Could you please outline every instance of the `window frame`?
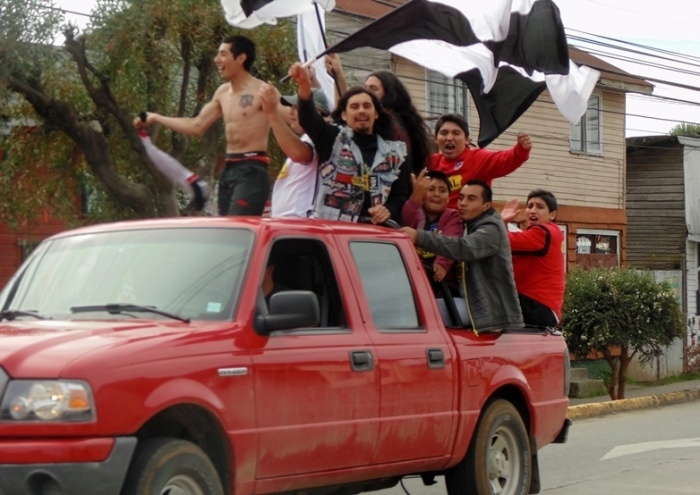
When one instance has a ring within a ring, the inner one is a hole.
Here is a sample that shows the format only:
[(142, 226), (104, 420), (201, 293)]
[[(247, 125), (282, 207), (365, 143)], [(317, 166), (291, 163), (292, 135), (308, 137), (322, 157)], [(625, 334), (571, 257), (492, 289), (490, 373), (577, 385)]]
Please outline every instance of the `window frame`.
[(21, 238), (17, 240), (17, 245), (20, 251), (20, 263), (24, 263), (24, 262), (38, 246), (42, 241), (31, 239)]
[[(603, 131), (604, 127), (603, 118), (603, 101), (602, 94), (598, 92), (594, 92), (589, 98), (586, 111), (577, 124), (570, 124), (569, 131), (569, 152), (576, 154), (581, 154), (599, 156), (603, 156)], [(594, 143), (588, 139), (588, 128), (589, 113), (592, 109), (590, 104), (593, 99), (597, 100), (597, 115), (598, 124), (597, 125), (598, 136), (596, 141), (597, 149), (591, 149), (591, 143)], [(574, 142), (580, 143), (579, 149), (574, 149)], [(578, 134), (578, 139), (575, 139), (574, 133), (576, 129), (579, 129)]]
[[(615, 237), (616, 239), (616, 253), (614, 253), (617, 258), (617, 266), (620, 267), (621, 255), (621, 231), (617, 230), (595, 229), (578, 229), (576, 232), (576, 252), (577, 256), (580, 254), (587, 254), (583, 253), (579, 253), (578, 248), (578, 242), (579, 236), (588, 236), (595, 235)], [(595, 255), (595, 253), (588, 253), (587, 255), (591, 255)]]
[[(433, 116), (438, 116), (448, 113), (457, 113), (463, 115), (470, 123), (470, 95), (467, 87), (465, 83), (457, 79), (451, 79), (439, 72), (425, 69), (426, 91), (426, 114)], [(433, 87), (449, 88), (442, 92), (442, 98), (446, 101), (445, 105), (433, 98)]]
[[(300, 256), (315, 256), (318, 263), (317, 267), (322, 271), (324, 288), (328, 293), (328, 304), (335, 310), (339, 325), (332, 325), (324, 326), (321, 321), (317, 327), (308, 327), (286, 330), (277, 330), (270, 333), (270, 337), (289, 335), (314, 335), (347, 334), (352, 333), (352, 329), (349, 325), (347, 308), (343, 299), (337, 272), (331, 251), (322, 239), (312, 236), (307, 237), (287, 236), (281, 236), (272, 240), (267, 248), (266, 258), (264, 267), (266, 268), (272, 257), (272, 253), (276, 245), (289, 242), (306, 244), (305, 250), (295, 255)], [(319, 297), (319, 308), (323, 312), (322, 302)], [(260, 277), (261, 284), (264, 277), (264, 269)], [(262, 297), (262, 287), (259, 287), (260, 294)]]

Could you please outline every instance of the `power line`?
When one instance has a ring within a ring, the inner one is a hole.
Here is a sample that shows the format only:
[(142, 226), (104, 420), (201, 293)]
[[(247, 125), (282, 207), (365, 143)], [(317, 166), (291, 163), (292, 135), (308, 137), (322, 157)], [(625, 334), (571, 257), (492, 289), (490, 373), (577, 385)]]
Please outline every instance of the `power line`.
[[(645, 49), (654, 52), (663, 53), (663, 54), (676, 56), (682, 58), (687, 58), (690, 60), (700, 61), (700, 57), (694, 56), (680, 52), (676, 52), (669, 50), (642, 44), (619, 39), (591, 33), (574, 29), (567, 29), (567, 30), (610, 41), (623, 45), (627, 45)], [(616, 46), (611, 44), (610, 44), (610, 46)]]
[(87, 17), (88, 18), (92, 18), (93, 16), (92, 14), (88, 14), (80, 12), (74, 11), (52, 6), (40, 6), (43, 8), (47, 10), (51, 10), (60, 12), (65, 14), (69, 14)]
[[(603, 3), (599, 1), (593, 0), (587, 0), (591, 3), (625, 12), (630, 13), (641, 16), (648, 17), (652, 18), (657, 21), (661, 20), (667, 22), (672, 22), (677, 24), (691, 27), (695, 28), (698, 26), (695, 24), (691, 24), (679, 21), (678, 19), (674, 19), (664, 18), (663, 16), (659, 16), (659, 12), (655, 11), (653, 15), (647, 15), (646, 12), (640, 11), (636, 11), (623, 8), (618, 5), (614, 5)], [(691, 15), (700, 16), (700, 14), (694, 13), (690, 11), (685, 12), (686, 7), (684, 4), (684, 15)]]

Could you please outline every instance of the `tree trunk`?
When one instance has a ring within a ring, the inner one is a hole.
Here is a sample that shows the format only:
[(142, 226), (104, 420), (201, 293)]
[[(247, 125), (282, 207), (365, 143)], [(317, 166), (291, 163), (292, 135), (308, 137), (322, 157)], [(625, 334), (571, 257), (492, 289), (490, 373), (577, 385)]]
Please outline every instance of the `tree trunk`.
[(611, 371), (610, 381), (607, 386), (607, 390), (611, 400), (618, 400), (617, 388), (619, 377), (619, 362), (617, 357), (613, 356), (606, 352), (604, 354), (604, 358), (610, 367)]
[(618, 399), (625, 399), (625, 391), (627, 372), (631, 360), (631, 356), (629, 356), (629, 350), (627, 346), (621, 346), (620, 359), (619, 377), (618, 384)]
[[(116, 107), (109, 90), (101, 91), (85, 85), (97, 107), (111, 108), (113, 113), (120, 117), (120, 125), (136, 151), (140, 153), (144, 162), (156, 178), (156, 191), (152, 192), (146, 185), (134, 183), (120, 176), (116, 169), (107, 140), (101, 129), (95, 127), (92, 122), (84, 121), (74, 108), (64, 101), (49, 97), (41, 86), (22, 78), (21, 73), (7, 77), (7, 83), (10, 90), (22, 96), (50, 128), (62, 131), (81, 149), (87, 163), (95, 177), (102, 183), (108, 195), (115, 204), (133, 209), (140, 217), (169, 216), (179, 215), (172, 184), (161, 174), (153, 172), (154, 168), (148, 159), (136, 132), (121, 110)], [(74, 54), (82, 54), (83, 47), (74, 47), (73, 54), (84, 73), (86, 61)]]
[(36, 113), (52, 126), (62, 131), (72, 139), (84, 153), (87, 162), (95, 176), (103, 183), (107, 192), (114, 201), (121, 205), (130, 207), (143, 216), (154, 216), (154, 204), (150, 193), (145, 186), (138, 184), (133, 184), (125, 180), (116, 173), (108, 145), (104, 136), (100, 131), (92, 128), (89, 123), (83, 123), (73, 109), (65, 102), (49, 98), (46, 94), (15, 78), (9, 78), (9, 86), (13, 91), (22, 95), (32, 106)]

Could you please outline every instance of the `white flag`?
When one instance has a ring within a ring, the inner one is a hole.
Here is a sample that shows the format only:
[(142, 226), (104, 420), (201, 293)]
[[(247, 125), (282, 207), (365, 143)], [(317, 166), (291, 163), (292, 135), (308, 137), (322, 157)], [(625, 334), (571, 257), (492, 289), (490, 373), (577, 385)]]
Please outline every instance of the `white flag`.
[(211, 207), (209, 203), (210, 189), (207, 183), (202, 180), (193, 172), (188, 169), (172, 156), (155, 146), (148, 135), (144, 130), (140, 130), (139, 134), (147, 154), (156, 168), (187, 194), (190, 199), (192, 207), (197, 210), (205, 210), (210, 211)]
[[(305, 62), (314, 58), (326, 49), (323, 34), (325, 31), (325, 15), (323, 10), (319, 9), (318, 13), (314, 10), (301, 14), (297, 16), (297, 34), (299, 57), (300, 61)], [(313, 64), (317, 78), (330, 103), (330, 110), (333, 110), (335, 98), (335, 90), (334, 81), (326, 70), (324, 61), (322, 57)]]

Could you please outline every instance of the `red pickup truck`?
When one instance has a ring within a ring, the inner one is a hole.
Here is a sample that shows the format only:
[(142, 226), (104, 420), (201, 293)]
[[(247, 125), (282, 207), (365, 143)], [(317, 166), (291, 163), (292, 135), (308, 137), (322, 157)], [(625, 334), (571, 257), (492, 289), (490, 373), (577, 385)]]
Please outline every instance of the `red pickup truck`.
[(566, 441), (569, 373), (569, 356), (561, 334), (539, 328), (477, 334), (464, 328), (446, 328), (414, 246), (400, 231), (377, 226), (307, 220), (278, 220), (230, 217), (153, 220), (101, 225), (62, 233), (40, 244), (0, 293), (0, 494), (246, 495), (275, 493), (350, 494), (393, 486), (405, 475), (422, 475), (425, 482), (444, 474), (449, 495), (538, 493), (537, 450), (546, 444)]

